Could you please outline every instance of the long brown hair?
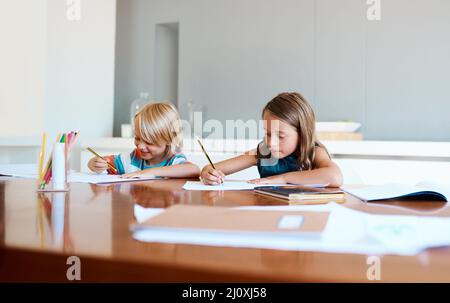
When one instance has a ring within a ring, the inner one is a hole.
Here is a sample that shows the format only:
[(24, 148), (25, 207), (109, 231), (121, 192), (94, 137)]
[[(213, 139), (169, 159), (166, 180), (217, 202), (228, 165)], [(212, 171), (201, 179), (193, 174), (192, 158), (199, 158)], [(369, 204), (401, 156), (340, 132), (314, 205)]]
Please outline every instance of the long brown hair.
[(310, 170), (314, 168), (315, 151), (315, 147), (321, 146), (316, 137), (315, 124), (315, 114), (309, 103), (304, 96), (297, 92), (285, 92), (278, 95), (266, 104), (262, 112), (263, 117), (266, 112), (269, 112), (292, 126), (296, 129), (299, 135), (299, 143), (296, 152), (298, 156), (298, 161), (299, 167), (303, 170)]

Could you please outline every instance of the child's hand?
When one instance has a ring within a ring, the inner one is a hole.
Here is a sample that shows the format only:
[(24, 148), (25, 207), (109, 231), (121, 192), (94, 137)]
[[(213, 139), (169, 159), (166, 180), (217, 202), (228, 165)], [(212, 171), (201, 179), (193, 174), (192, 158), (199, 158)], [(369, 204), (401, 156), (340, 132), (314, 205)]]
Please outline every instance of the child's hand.
[(130, 179), (134, 178), (138, 178), (142, 176), (143, 176), (143, 172), (141, 171), (138, 171), (134, 172), (126, 174), (121, 175), (120, 178)]
[(108, 169), (108, 165), (106, 160), (103, 159), (98, 157), (93, 157), (95, 158), (90, 159), (88, 163), (88, 166), (90, 170), (96, 173), (101, 173), (107, 170)]
[(200, 177), (203, 183), (207, 185), (218, 185), (223, 183), (224, 181), (225, 175), (222, 171), (218, 170), (214, 170), (211, 166), (207, 166), (202, 169), (201, 175)]
[(283, 184), (287, 183), (284, 179), (282, 175), (277, 175), (266, 178), (264, 178), (249, 180), (248, 183), (257, 184)]
[(119, 176), (122, 178), (128, 179), (152, 176), (154, 176), (155, 175), (151, 172), (155, 171), (149, 167), (148, 169), (146, 169), (129, 173), (121, 175)]

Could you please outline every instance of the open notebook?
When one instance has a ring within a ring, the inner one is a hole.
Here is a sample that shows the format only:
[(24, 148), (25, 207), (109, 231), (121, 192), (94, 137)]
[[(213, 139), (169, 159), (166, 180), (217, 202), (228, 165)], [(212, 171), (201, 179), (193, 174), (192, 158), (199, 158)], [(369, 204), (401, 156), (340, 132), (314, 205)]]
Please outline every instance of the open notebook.
[(375, 201), (399, 198), (406, 198), (411, 197), (427, 199), (437, 199), (449, 202), (450, 196), (450, 185), (439, 184), (430, 182), (421, 182), (414, 186), (401, 184), (390, 184), (375, 186), (367, 186), (359, 188), (344, 188), (345, 191), (364, 201)]

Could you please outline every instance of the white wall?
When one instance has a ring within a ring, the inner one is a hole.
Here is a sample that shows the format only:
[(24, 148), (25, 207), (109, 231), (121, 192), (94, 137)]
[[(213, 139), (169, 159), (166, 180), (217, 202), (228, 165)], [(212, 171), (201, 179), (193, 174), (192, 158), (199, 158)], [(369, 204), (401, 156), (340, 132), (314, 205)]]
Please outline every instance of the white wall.
[(41, 135), (44, 128), (52, 138), (57, 132), (78, 129), (84, 137), (110, 136), (112, 132), (114, 96), (114, 64), (116, 0), (97, 0), (81, 1), (81, 19), (77, 21), (68, 21), (67, 16), (68, 5), (65, 0), (0, 0), (0, 36), (2, 40), (0, 50), (0, 136), (26, 136)]
[(156, 30), (155, 69), (155, 73), (159, 75), (155, 79), (155, 91), (154, 95), (157, 100), (166, 100), (170, 101), (176, 105), (178, 97), (178, 24), (165, 24), (163, 25), (158, 25)]
[[(40, 136), (45, 129), (48, 136), (48, 149), (58, 133), (71, 130), (79, 130), (84, 138), (112, 136), (114, 97), (115, 24), (116, 20), (116, 0), (81, 0), (81, 18), (77, 21), (68, 21), (67, 12), (70, 7), (65, 0), (0, 0), (0, 35), (1, 39), (0, 58), (0, 136), (18, 136), (23, 137)], [(35, 162), (37, 158), (25, 159), (17, 154), (16, 158), (7, 150), (8, 160), (0, 147), (0, 162)], [(75, 151), (71, 161), (74, 168), (79, 165), (79, 153)]]
[(48, 20), (47, 67), (46, 72), (45, 127), (50, 130), (79, 129), (84, 137), (111, 136), (113, 119), (115, 26), (116, 7), (115, 0), (97, 0), (81, 1), (81, 19), (77, 21), (68, 21), (66, 17), (67, 6), (66, 1), (56, 0), (49, 0)]
[(46, 1), (16, 0), (0, 0), (0, 131), (0, 136), (30, 136), (40, 134), (43, 128), (43, 116), (44, 82), (47, 18), (47, 8)]

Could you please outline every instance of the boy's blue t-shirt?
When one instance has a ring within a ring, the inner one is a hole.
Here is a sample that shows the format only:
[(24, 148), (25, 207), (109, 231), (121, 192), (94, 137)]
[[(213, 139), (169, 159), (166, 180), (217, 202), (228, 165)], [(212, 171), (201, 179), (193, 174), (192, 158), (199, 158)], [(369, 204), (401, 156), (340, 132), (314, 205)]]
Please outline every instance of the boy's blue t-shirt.
[[(138, 171), (151, 168), (169, 166), (180, 164), (187, 162), (186, 156), (181, 153), (176, 153), (165, 159), (161, 162), (155, 165), (148, 165), (146, 161), (140, 157), (136, 149), (129, 153), (124, 153), (116, 155), (106, 156), (105, 159), (116, 169), (118, 174), (120, 175)], [(111, 169), (107, 169), (109, 174), (116, 174)]]

